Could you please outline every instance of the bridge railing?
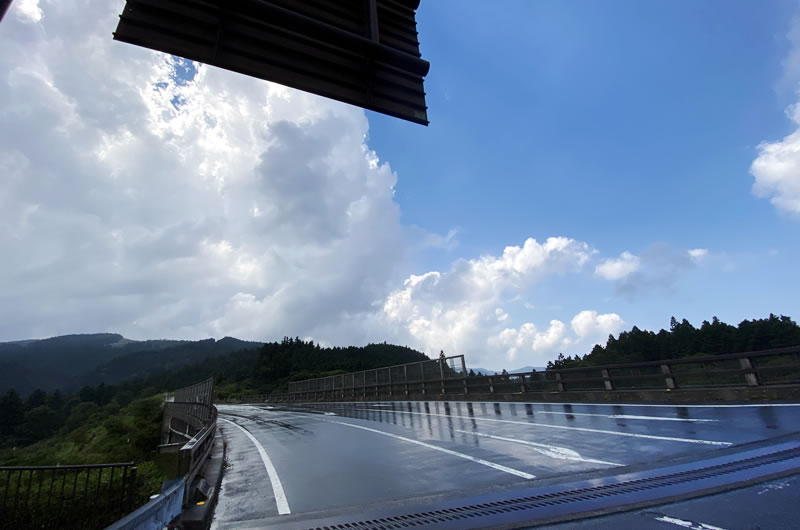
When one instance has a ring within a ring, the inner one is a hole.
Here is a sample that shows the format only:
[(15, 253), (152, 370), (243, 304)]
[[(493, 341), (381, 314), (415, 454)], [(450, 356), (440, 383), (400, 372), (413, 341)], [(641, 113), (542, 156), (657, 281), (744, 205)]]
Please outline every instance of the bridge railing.
[(175, 401), (165, 401), (162, 424), (161, 453), (175, 453), (173, 478), (164, 483), (160, 494), (132, 513), (110, 526), (108, 530), (132, 530), (142, 528), (162, 528), (180, 514), (183, 508), (192, 504), (197, 484), (195, 480), (211, 452), (216, 431), (217, 409), (211, 404), (213, 400), (213, 378), (175, 391)]
[(437, 360), (301, 381), (289, 383), (289, 393), (280, 394), (245, 396), (243, 401), (274, 402), (299, 401), (320, 401), (400, 398), (408, 396), (482, 394), (505, 394), (546, 392), (647, 390), (664, 389), (691, 389), (793, 385), (800, 384), (800, 345), (790, 347), (759, 351), (642, 362), (516, 373), (470, 376), (466, 374), (463, 356), (447, 357), (444, 362)]
[(177, 452), (175, 476), (186, 478), (186, 486), (184, 494), (184, 504), (190, 502), (194, 480), (212, 450), (217, 420), (217, 409), (211, 404), (213, 400), (213, 378), (175, 391), (175, 402), (165, 402), (162, 429), (162, 443), (160, 447), (162, 452)]
[(132, 463), (113, 464), (13, 467), (0, 467), (0, 528), (103, 528), (129, 512), (134, 506), (147, 500), (147, 496), (139, 498), (142, 493), (138, 487), (136, 466)]

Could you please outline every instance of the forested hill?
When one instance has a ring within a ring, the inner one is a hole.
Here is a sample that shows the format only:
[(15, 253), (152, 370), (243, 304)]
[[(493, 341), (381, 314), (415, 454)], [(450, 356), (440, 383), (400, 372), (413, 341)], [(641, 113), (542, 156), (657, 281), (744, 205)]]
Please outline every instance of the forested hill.
[(133, 341), (113, 333), (99, 333), (61, 336), (45, 339), (0, 343), (0, 393), (14, 387), (21, 395), (26, 395), (34, 389), (72, 391), (84, 385), (96, 385), (102, 382), (117, 383), (134, 378), (144, 378), (165, 370), (175, 369), (209, 357), (214, 357), (249, 348), (256, 349), (263, 343), (243, 341), (227, 337), (218, 341), (211, 339), (198, 341), (164, 340)]
[(116, 334), (92, 334), (56, 337), (49, 339), (0, 343), (0, 395), (12, 388), (23, 397), (36, 389), (51, 392), (58, 389), (67, 393), (104, 384), (103, 394), (112, 385), (138, 393), (141, 389), (170, 390), (212, 377), (230, 393), (250, 391), (266, 392), (285, 387), (288, 381), (324, 375), (332, 371), (349, 372), (429, 359), (425, 355), (408, 347), (385, 344), (371, 344), (361, 347), (323, 347), (311, 341), (285, 337), (280, 341), (268, 343), (250, 342), (228, 337), (218, 340), (180, 341), (170, 340), (133, 341)]
[(777, 316), (771, 313), (768, 318), (742, 321), (736, 326), (725, 323), (714, 317), (711, 322), (705, 320), (699, 327), (695, 327), (685, 319), (680, 322), (672, 316), (669, 330), (662, 329), (658, 333), (642, 330), (635, 326), (629, 331), (623, 332), (616, 338), (611, 334), (605, 346), (597, 345), (585, 356), (564, 357), (561, 353), (557, 360), (548, 363), (548, 368), (567, 368), (596, 365), (660, 360), (697, 355), (711, 355), (762, 350), (787, 346), (800, 345), (800, 326), (788, 316)]
[(426, 355), (411, 348), (383, 343), (343, 347), (327, 347), (297, 338), (284, 337), (280, 342), (265, 343), (257, 349), (248, 349), (208, 358), (199, 359), (178, 369), (166, 370), (151, 375), (144, 379), (129, 383), (163, 390), (170, 390), (212, 377), (216, 381), (215, 389), (220, 399), (250, 393), (269, 393), (286, 391), (289, 381), (299, 380), (400, 364), (429, 360)]
[(398, 346), (385, 343), (372, 344), (362, 347), (351, 346), (347, 347), (322, 347), (312, 341), (307, 342), (299, 339), (284, 338), (282, 342), (264, 344), (255, 367), (254, 378), (266, 381), (290, 377), (293, 381), (326, 374), (332, 371), (344, 373), (400, 364), (429, 360), (425, 354), (404, 346)]

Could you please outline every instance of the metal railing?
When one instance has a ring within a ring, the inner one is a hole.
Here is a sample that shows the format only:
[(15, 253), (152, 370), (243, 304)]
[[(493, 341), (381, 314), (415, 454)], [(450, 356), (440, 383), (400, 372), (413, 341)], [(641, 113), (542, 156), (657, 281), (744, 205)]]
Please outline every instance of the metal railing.
[(113, 464), (17, 467), (0, 467), (0, 526), (4, 528), (102, 528), (128, 513), (135, 505), (146, 500), (146, 496), (141, 499), (137, 479), (137, 469), (133, 463)]
[(163, 528), (176, 517), (181, 514), (183, 508), (194, 503), (194, 495), (197, 485), (195, 480), (211, 452), (216, 431), (217, 409), (211, 404), (213, 399), (213, 378), (175, 391), (175, 401), (167, 401), (164, 405), (161, 443), (159, 447), (162, 453), (175, 453), (172, 479), (163, 483), (161, 492), (146, 504), (124, 518), (115, 522), (107, 530), (134, 530), (142, 528)]
[(800, 384), (800, 345), (777, 349), (709, 356), (701, 356), (643, 362), (491, 375), (467, 376), (463, 356), (447, 357), (444, 363), (438, 360), (397, 366), (290, 383), (288, 394), (245, 396), (243, 401), (274, 402), (297, 401), (331, 401), (343, 399), (387, 399), (414, 396), (482, 394), (503, 394), (584, 391), (660, 390), (772, 386)]
[(213, 403), (213, 395), (214, 383), (213, 378), (210, 378), (205, 381), (176, 390), (174, 394), (174, 402), (195, 403), (199, 403), (211, 406)]
[(213, 400), (213, 378), (175, 391), (175, 402), (165, 402), (162, 429), (162, 443), (160, 447), (162, 452), (177, 452), (176, 464), (174, 476), (187, 479), (183, 499), (184, 505), (190, 502), (195, 478), (211, 452), (216, 431), (217, 409), (211, 404)]
[(467, 373), (463, 354), (438, 359), (405, 364), (289, 383), (289, 394), (311, 396), (319, 395), (344, 398), (366, 397), (372, 394), (388, 393), (388, 397), (406, 395), (413, 393), (429, 394), (446, 393), (449, 383), (454, 380), (462, 380)]

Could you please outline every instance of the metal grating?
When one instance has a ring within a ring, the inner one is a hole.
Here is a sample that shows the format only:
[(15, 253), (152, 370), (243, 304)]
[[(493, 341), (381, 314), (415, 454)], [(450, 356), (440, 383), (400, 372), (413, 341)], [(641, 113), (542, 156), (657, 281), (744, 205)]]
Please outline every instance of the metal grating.
[(597, 486), (498, 501), (402, 515), (314, 527), (308, 530), (356, 530), (379, 529), (385, 530), (438, 525), (442, 523), (456, 524), (459, 520), (472, 520), (470, 524), (477, 524), (476, 518), (501, 516), (509, 513), (531, 511), (529, 520), (536, 520), (535, 510), (546, 507), (627, 495), (731, 474), (771, 464), (778, 464), (785, 461), (800, 458), (800, 447), (778, 452), (701, 468), (693, 470)]
[(423, 79), (428, 73), (429, 63), (420, 57), (415, 15), (417, 0), (182, 0), (127, 0), (113, 39), (179, 56), (289, 86), (421, 124), (428, 125)]

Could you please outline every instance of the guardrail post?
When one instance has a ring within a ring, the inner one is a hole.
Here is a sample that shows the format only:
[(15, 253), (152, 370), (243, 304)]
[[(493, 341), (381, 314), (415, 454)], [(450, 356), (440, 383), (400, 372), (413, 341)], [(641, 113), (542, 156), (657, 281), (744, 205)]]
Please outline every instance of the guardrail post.
[(677, 386), (669, 364), (660, 364), (661, 371), (664, 376), (666, 387), (668, 389), (673, 389), (677, 388)]
[(602, 369), (601, 372), (602, 376), (604, 379), (604, 385), (606, 390), (614, 390), (613, 385), (611, 380), (610, 377), (608, 369)]
[(745, 381), (748, 386), (758, 386), (759, 384), (758, 377), (757, 373), (753, 369), (753, 367), (749, 357), (744, 357), (739, 359), (740, 367), (744, 370), (749, 370), (744, 373)]
[(562, 379), (560, 372), (555, 372), (555, 378), (557, 382), (557, 387), (559, 392), (564, 392), (565, 390), (565, 385)]
[(489, 387), (490, 393), (494, 393), (495, 391), (494, 386), (493, 377), (489, 376), (488, 378), (489, 382)]

